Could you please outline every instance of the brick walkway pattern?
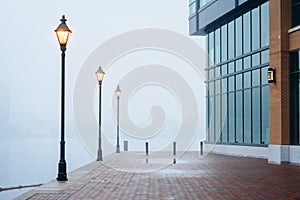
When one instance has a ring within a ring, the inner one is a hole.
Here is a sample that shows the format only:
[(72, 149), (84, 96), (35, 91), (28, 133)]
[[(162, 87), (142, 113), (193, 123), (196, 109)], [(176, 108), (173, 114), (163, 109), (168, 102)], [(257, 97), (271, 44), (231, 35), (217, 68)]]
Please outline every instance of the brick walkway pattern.
[(91, 200), (95, 199), (104, 200), (123, 200), (163, 199), (161, 200), (203, 199), (208, 200), (223, 199), (234, 200), (261, 199), (265, 200), (270, 199), (295, 199), (300, 200), (300, 166), (284, 165), (271, 165), (267, 163), (267, 160), (251, 158), (235, 157), (211, 154), (201, 157), (198, 153), (194, 152), (185, 153), (173, 164), (173, 158), (166, 153), (161, 153), (151, 154), (148, 159), (148, 163), (146, 163), (146, 156), (141, 153), (124, 153), (122, 152), (105, 161), (99, 163), (97, 167), (82, 177), (72, 185), (58, 193), (37, 193), (27, 199), (34, 200)]

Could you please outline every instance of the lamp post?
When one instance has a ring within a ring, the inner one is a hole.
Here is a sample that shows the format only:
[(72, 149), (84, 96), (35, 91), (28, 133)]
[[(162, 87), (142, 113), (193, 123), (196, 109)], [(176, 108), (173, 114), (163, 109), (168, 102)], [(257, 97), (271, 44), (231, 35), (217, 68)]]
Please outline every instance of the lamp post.
[(103, 161), (102, 153), (101, 140), (101, 92), (102, 82), (105, 74), (101, 68), (101, 65), (96, 72), (96, 74), (95, 72), (99, 85), (99, 133), (98, 144), (98, 148), (97, 161)]
[(116, 91), (115, 89), (115, 94), (117, 98), (117, 142), (116, 149), (116, 153), (120, 153), (119, 137), (119, 102), (121, 94), (121, 91), (119, 86), (118, 84)]
[(66, 20), (64, 15), (63, 15), (61, 21), (60, 19), (61, 23), (55, 31), (61, 48), (62, 53), (61, 54), (62, 68), (61, 81), (62, 79), (61, 85), (62, 83), (61, 94), (61, 131), (60, 152), (60, 159), (58, 165), (58, 175), (57, 180), (60, 181), (67, 181), (66, 165), (65, 156), (65, 137), (64, 139), (65, 133), (65, 56), (66, 46), (69, 38), (72, 32), (71, 31), (66, 24)]

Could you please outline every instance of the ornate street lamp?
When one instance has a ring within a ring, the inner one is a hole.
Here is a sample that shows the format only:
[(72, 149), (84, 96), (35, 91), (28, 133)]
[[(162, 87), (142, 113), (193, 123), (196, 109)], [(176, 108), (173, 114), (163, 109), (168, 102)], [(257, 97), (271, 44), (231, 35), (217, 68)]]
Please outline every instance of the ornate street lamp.
[(119, 137), (119, 102), (121, 94), (121, 91), (119, 86), (118, 84), (116, 91), (115, 89), (115, 94), (117, 98), (117, 142), (116, 149), (116, 153), (120, 153)]
[(71, 31), (66, 24), (66, 20), (64, 15), (63, 14), (61, 21), (60, 19), (61, 23), (55, 31), (61, 48), (62, 54), (61, 53), (62, 69), (62, 74), (61, 102), (61, 131), (60, 152), (60, 159), (58, 165), (58, 175), (57, 180), (60, 181), (67, 181), (66, 163), (65, 158), (65, 142), (64, 138), (65, 136), (65, 56), (66, 46), (69, 38), (72, 32)]
[(101, 65), (96, 72), (96, 74), (95, 72), (99, 85), (99, 133), (98, 144), (98, 148), (97, 161), (103, 161), (102, 153), (101, 140), (102, 140), (101, 137), (101, 92), (102, 82), (105, 74), (101, 67)]

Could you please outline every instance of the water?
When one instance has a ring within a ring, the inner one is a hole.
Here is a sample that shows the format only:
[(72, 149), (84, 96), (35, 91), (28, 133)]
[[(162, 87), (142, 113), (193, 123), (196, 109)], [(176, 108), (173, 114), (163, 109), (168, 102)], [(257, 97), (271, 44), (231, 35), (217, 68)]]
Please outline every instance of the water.
[[(45, 183), (56, 178), (57, 176), (57, 166), (59, 159), (59, 138), (49, 137), (45, 138), (31, 137), (26, 138), (24, 137), (20, 138), (14, 137), (3, 137), (0, 142), (0, 156), (1, 160), (0, 173), (0, 187), (11, 186), (15, 186), (31, 184)], [(66, 153), (67, 171), (69, 172), (94, 160), (86, 151), (82, 146), (80, 142), (77, 138), (66, 139), (66, 140)], [(4, 192), (0, 192), (0, 200), (4, 200), (11, 199), (21, 194), (30, 190), (32, 188), (27, 188), (25, 189), (15, 190)]]

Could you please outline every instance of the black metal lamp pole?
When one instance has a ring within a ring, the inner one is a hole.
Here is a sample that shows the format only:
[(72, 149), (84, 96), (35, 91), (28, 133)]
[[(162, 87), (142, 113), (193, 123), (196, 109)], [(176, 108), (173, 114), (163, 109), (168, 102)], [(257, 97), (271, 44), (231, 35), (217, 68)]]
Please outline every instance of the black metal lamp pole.
[(101, 128), (101, 100), (102, 90), (101, 92), (102, 86), (102, 82), (105, 74), (101, 68), (101, 65), (98, 70), (96, 72), (96, 74), (95, 72), (99, 85), (99, 133), (98, 142), (98, 146), (97, 161), (103, 161), (102, 152), (102, 145), (101, 130), (102, 126)]
[(116, 149), (116, 153), (120, 153), (120, 149), (119, 138), (119, 102), (121, 94), (121, 91), (119, 85), (118, 85), (116, 90), (115, 93), (115, 94), (117, 98), (117, 142)]
[(69, 38), (72, 32), (71, 31), (68, 27), (65, 22), (67, 21), (64, 15), (63, 15), (61, 21), (60, 19), (61, 23), (55, 31), (61, 48), (62, 54), (61, 53), (62, 69), (62, 78), (61, 99), (61, 131), (60, 152), (60, 159), (58, 165), (58, 175), (57, 180), (60, 181), (67, 181), (66, 163), (65, 156), (65, 104), (65, 56), (66, 46)]

